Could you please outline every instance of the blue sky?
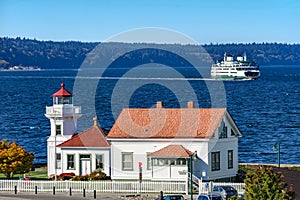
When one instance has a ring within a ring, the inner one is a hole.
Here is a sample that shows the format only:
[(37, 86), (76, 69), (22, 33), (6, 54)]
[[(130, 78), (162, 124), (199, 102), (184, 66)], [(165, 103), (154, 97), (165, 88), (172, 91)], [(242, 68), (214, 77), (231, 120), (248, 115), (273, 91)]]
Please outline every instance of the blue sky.
[(261, 42), (296, 43), (300, 43), (300, 0), (294, 0), (208, 0), (95, 0), (0, 0), (0, 37), (22, 37), (43, 40), (66, 41), (72, 40), (81, 41), (102, 41), (116, 34), (133, 29), (147, 27), (158, 27), (175, 30), (184, 34), (192, 38), (201, 44), (212, 43), (238, 43)]

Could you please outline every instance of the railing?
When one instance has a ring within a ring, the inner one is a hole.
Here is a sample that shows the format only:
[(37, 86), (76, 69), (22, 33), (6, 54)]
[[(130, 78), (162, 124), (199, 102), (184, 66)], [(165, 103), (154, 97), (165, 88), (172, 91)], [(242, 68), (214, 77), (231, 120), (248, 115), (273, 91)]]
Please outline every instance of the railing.
[[(236, 183), (220, 182), (213, 182), (212, 185), (215, 186), (221, 186), (228, 185), (233, 187), (237, 190), (238, 194), (244, 194), (244, 192), (245, 184), (243, 183)], [(198, 187), (201, 188), (202, 188), (200, 192), (201, 193), (206, 194), (210, 193), (210, 191), (209, 187), (207, 187), (208, 182), (202, 182), (202, 184)]]
[(81, 108), (80, 106), (64, 107), (56, 107), (50, 106), (52, 107), (46, 107), (46, 113), (47, 115), (51, 115), (55, 117), (56, 116), (58, 117), (62, 115), (68, 115), (81, 114)]
[[(193, 183), (195, 183), (198, 187), (199, 194), (208, 194), (210, 191), (210, 189), (207, 184), (209, 184), (209, 182), (202, 182), (202, 180), (197, 177), (193, 175), (192, 174), (192, 179)], [(244, 194), (245, 183), (237, 183), (219, 182), (212, 182), (212, 186), (220, 186), (229, 185), (233, 187), (237, 190), (239, 194)], [(188, 181), (190, 184), (190, 173), (188, 173)]]
[(52, 192), (54, 186), (56, 192), (67, 192), (71, 189), (75, 192), (81, 192), (84, 187), (87, 192), (93, 192), (95, 189), (97, 192), (120, 193), (139, 193), (137, 192), (146, 193), (158, 193), (163, 190), (166, 193), (186, 193), (186, 182), (178, 182), (174, 181), (170, 182), (154, 181), (143, 181), (140, 185), (140, 181), (38, 181), (12, 180), (0, 180), (0, 191), (14, 191), (16, 186), (18, 192), (34, 192), (36, 187), (38, 192)]

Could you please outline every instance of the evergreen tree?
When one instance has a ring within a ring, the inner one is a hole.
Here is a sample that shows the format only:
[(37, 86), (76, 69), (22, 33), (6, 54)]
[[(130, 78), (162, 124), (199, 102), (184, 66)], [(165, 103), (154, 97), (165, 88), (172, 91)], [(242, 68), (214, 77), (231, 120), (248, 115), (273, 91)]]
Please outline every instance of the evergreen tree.
[(295, 192), (291, 191), (289, 191), (288, 186), (287, 184), (283, 182), (283, 174), (279, 172), (274, 172), (272, 167), (265, 167), (261, 166), (256, 169), (252, 171), (248, 171), (246, 177), (244, 181), (246, 185), (245, 192), (245, 200), (291, 200), (295, 199)]

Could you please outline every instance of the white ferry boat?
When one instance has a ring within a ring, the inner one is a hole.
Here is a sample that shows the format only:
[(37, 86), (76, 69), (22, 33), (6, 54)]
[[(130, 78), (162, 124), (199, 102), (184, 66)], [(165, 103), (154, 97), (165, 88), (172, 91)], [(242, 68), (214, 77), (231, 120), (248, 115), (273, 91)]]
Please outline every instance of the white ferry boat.
[(232, 55), (226, 55), (226, 53), (225, 52), (223, 61), (217, 61), (216, 63), (212, 65), (211, 70), (211, 77), (215, 79), (230, 80), (252, 80), (256, 79), (260, 76), (260, 72), (259, 68), (254, 61), (247, 61), (246, 54), (243, 55), (245, 56), (237, 56), (237, 60), (234, 60)]

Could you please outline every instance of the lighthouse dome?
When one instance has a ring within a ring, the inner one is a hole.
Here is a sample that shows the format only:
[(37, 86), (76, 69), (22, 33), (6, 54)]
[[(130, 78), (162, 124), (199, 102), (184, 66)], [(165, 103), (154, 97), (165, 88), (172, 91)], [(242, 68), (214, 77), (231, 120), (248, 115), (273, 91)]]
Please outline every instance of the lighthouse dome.
[(57, 92), (52, 95), (53, 99), (53, 104), (72, 104), (72, 97), (73, 95), (69, 91), (65, 89), (65, 85), (63, 82), (61, 85), (61, 89), (57, 91)]

